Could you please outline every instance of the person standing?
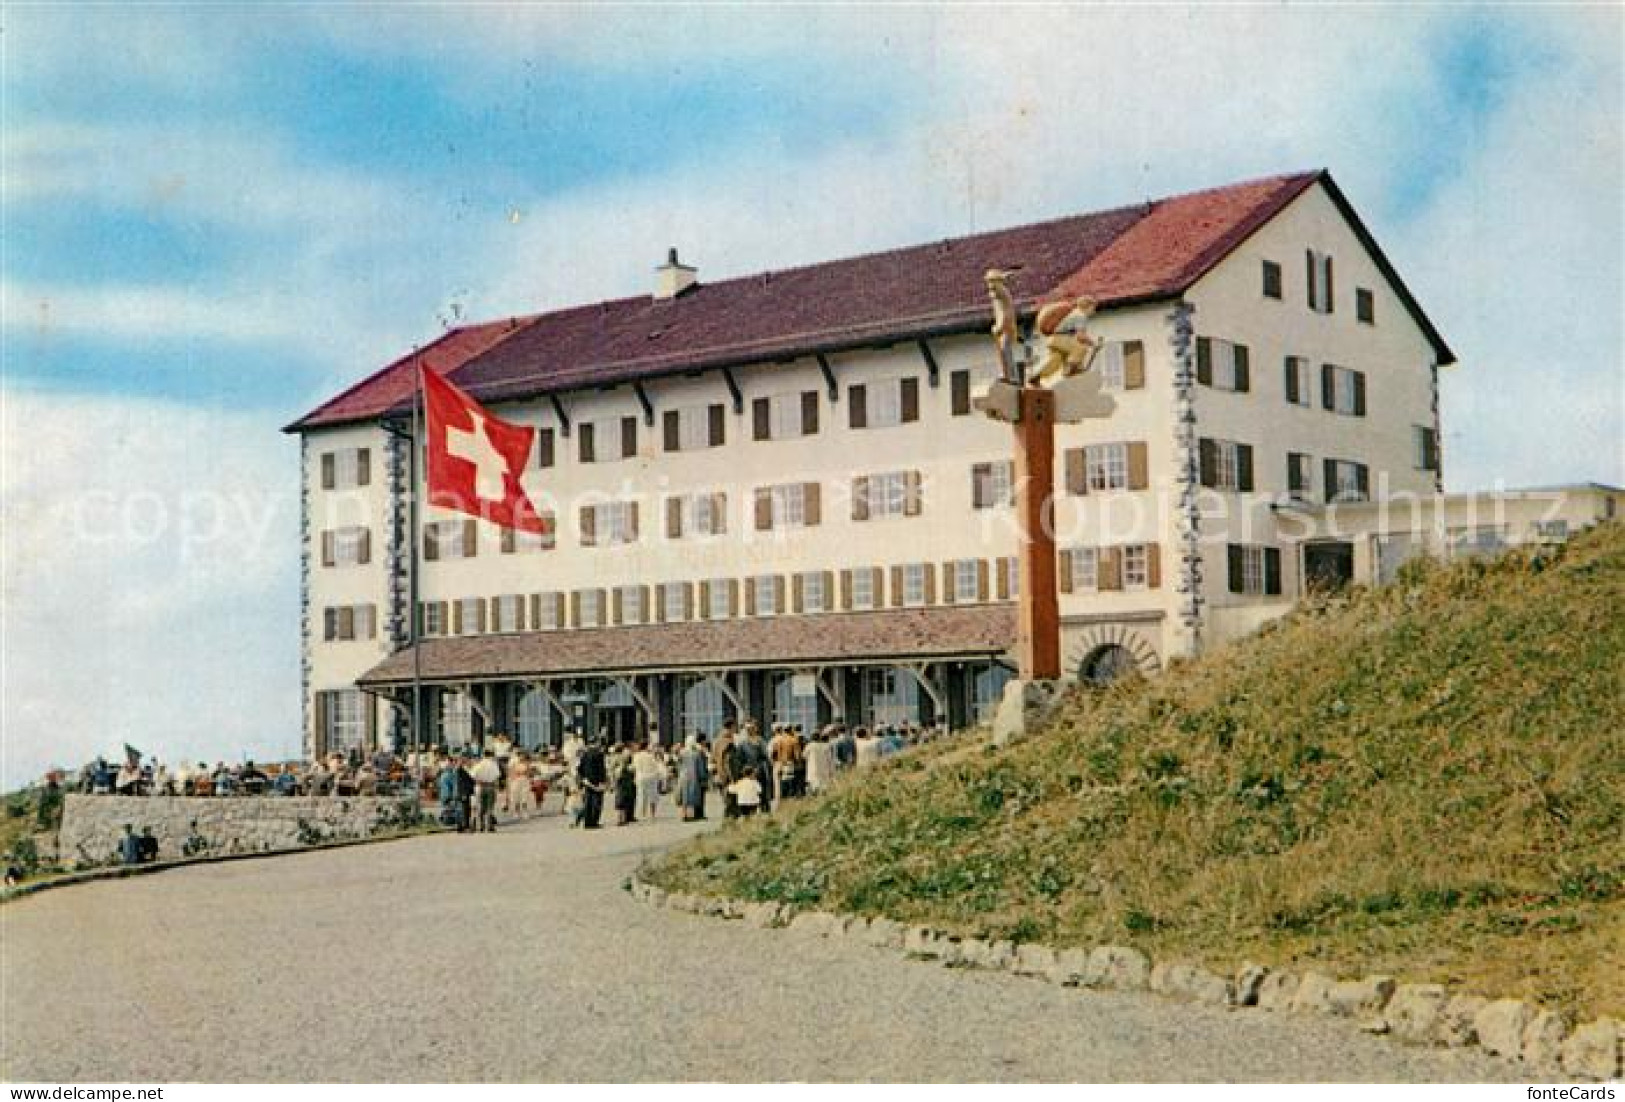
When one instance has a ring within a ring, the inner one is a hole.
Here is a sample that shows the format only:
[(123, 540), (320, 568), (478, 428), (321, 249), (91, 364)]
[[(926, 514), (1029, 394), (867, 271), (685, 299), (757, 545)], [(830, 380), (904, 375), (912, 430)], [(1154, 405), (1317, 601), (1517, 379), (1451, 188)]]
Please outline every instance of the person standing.
[(655, 749), (658, 744), (652, 741), (634, 754), (631, 762), (636, 788), (636, 807), (638, 812), (650, 820), (655, 819), (660, 797), (660, 788), (664, 778), (664, 765)]
[(679, 772), (677, 790), (677, 798), (684, 820), (704, 820), (706, 789), (710, 779), (706, 746), (703, 736), (690, 735), (679, 757)]
[(613, 756), (610, 770), (614, 792), (614, 806), (617, 813), (618, 825), (624, 826), (636, 822), (637, 792), (636, 778), (632, 763), (632, 756), (624, 746)]
[(583, 829), (600, 829), (604, 797), (609, 781), (609, 774), (602, 744), (595, 741), (581, 749), (576, 774), (583, 793)]
[(532, 786), (531, 766), (525, 753), (521, 751), (511, 758), (507, 774), (507, 797), (506, 802), (509, 813), (521, 820), (528, 818), (536, 812), (536, 802)]
[(829, 740), (829, 733), (826, 729), (815, 734), (805, 749), (806, 775), (807, 788), (810, 794), (816, 794), (826, 789), (833, 779), (836, 767), (833, 749)]
[(497, 762), (492, 748), (487, 747), (471, 773), (475, 786), (475, 829), (479, 832), (491, 832), (495, 825), (495, 808), (498, 790), (501, 780), (501, 770)]
[(843, 725), (840, 728), (832, 746), (838, 769), (849, 769), (855, 767), (857, 759), (856, 742), (852, 731)]
[(796, 780), (801, 760), (801, 746), (795, 734), (788, 725), (780, 725), (767, 750), (773, 767), (772, 772), (778, 799), (797, 797)]

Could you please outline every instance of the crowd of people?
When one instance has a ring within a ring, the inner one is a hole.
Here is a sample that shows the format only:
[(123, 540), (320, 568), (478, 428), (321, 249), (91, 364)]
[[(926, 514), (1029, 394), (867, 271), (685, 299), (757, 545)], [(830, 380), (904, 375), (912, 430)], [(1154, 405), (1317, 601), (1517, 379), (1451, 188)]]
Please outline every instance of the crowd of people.
[(600, 828), (608, 805), (620, 826), (655, 818), (668, 798), (684, 820), (704, 820), (713, 793), (727, 819), (770, 812), (775, 803), (821, 792), (843, 771), (860, 769), (940, 734), (942, 729), (908, 725), (849, 728), (837, 723), (807, 734), (796, 724), (774, 724), (765, 735), (759, 723), (728, 721), (714, 735), (692, 733), (679, 746), (664, 746), (657, 728), (642, 743), (617, 742), (606, 730), (593, 739), (574, 730), (560, 747), (528, 752), (503, 733), (490, 734), (475, 747), (436, 747), (400, 755), (382, 748), (370, 756), (332, 753), (307, 765), (287, 763), (259, 768), (252, 762), (170, 766), (131, 754), (117, 769), (103, 757), (88, 763), (71, 779), (53, 775), (49, 781), (73, 792), (138, 796), (366, 796), (417, 793), (424, 802), (438, 804), (440, 821), (461, 831), (488, 832), (496, 828), (499, 814), (511, 822), (539, 815), (549, 793), (558, 788), (571, 827)]

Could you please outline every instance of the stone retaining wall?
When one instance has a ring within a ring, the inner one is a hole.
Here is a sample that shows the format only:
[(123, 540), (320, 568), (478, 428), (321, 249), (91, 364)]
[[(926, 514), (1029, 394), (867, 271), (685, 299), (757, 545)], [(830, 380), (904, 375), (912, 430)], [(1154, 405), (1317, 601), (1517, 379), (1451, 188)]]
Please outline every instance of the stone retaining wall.
[(138, 797), (67, 795), (58, 840), (59, 861), (68, 868), (114, 863), (126, 823), (139, 834), (149, 829), (158, 842), (158, 859), (164, 861), (193, 857), (271, 851), (340, 840), (361, 839), (407, 826), (416, 811), (413, 801), (396, 798), (358, 797), (234, 797), (226, 798)]

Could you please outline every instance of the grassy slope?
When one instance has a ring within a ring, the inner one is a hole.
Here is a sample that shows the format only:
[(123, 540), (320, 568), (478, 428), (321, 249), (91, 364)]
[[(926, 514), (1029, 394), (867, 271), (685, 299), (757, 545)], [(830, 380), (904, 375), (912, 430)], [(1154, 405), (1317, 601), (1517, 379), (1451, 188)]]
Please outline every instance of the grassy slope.
[(1066, 944), (1135, 943), (1151, 952), (1228, 967), (1244, 958), (1447, 982), (1492, 995), (1516, 994), (1590, 1013), (1625, 1011), (1625, 530), (1617, 524), (1587, 534), (1562, 550), (1511, 554), (1493, 563), (1415, 564), (1396, 585), (1305, 608), (1256, 637), (1146, 681), (1075, 695), (1051, 731), (1003, 752), (968, 736), (889, 763), (773, 820), (736, 825), (673, 854), (654, 879), (693, 890), (886, 915), (965, 933)]

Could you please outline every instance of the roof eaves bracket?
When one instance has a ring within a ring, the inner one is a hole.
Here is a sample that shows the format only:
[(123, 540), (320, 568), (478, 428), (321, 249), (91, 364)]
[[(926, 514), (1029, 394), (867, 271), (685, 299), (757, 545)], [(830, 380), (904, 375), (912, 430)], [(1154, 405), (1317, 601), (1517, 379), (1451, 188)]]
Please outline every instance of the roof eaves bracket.
[(929, 387), (938, 388), (940, 381), (940, 371), (938, 363), (927, 340), (919, 339), (917, 344), (927, 368)]
[(827, 356), (822, 353), (817, 353), (816, 359), (826, 384), (829, 399), (832, 404), (839, 401), (839, 389), (832, 366)]
[(653, 427), (655, 423), (654, 407), (642, 382), (634, 382), (633, 389), (644, 412), (644, 421), (646, 426)]
[(727, 386), (732, 399), (733, 411), (736, 415), (742, 414), (744, 409), (743, 394), (731, 368), (722, 368), (721, 373)]
[(548, 396), (553, 409), (560, 425), (561, 434), (566, 437), (571, 436), (571, 424), (570, 419), (559, 396), (555, 393)]

